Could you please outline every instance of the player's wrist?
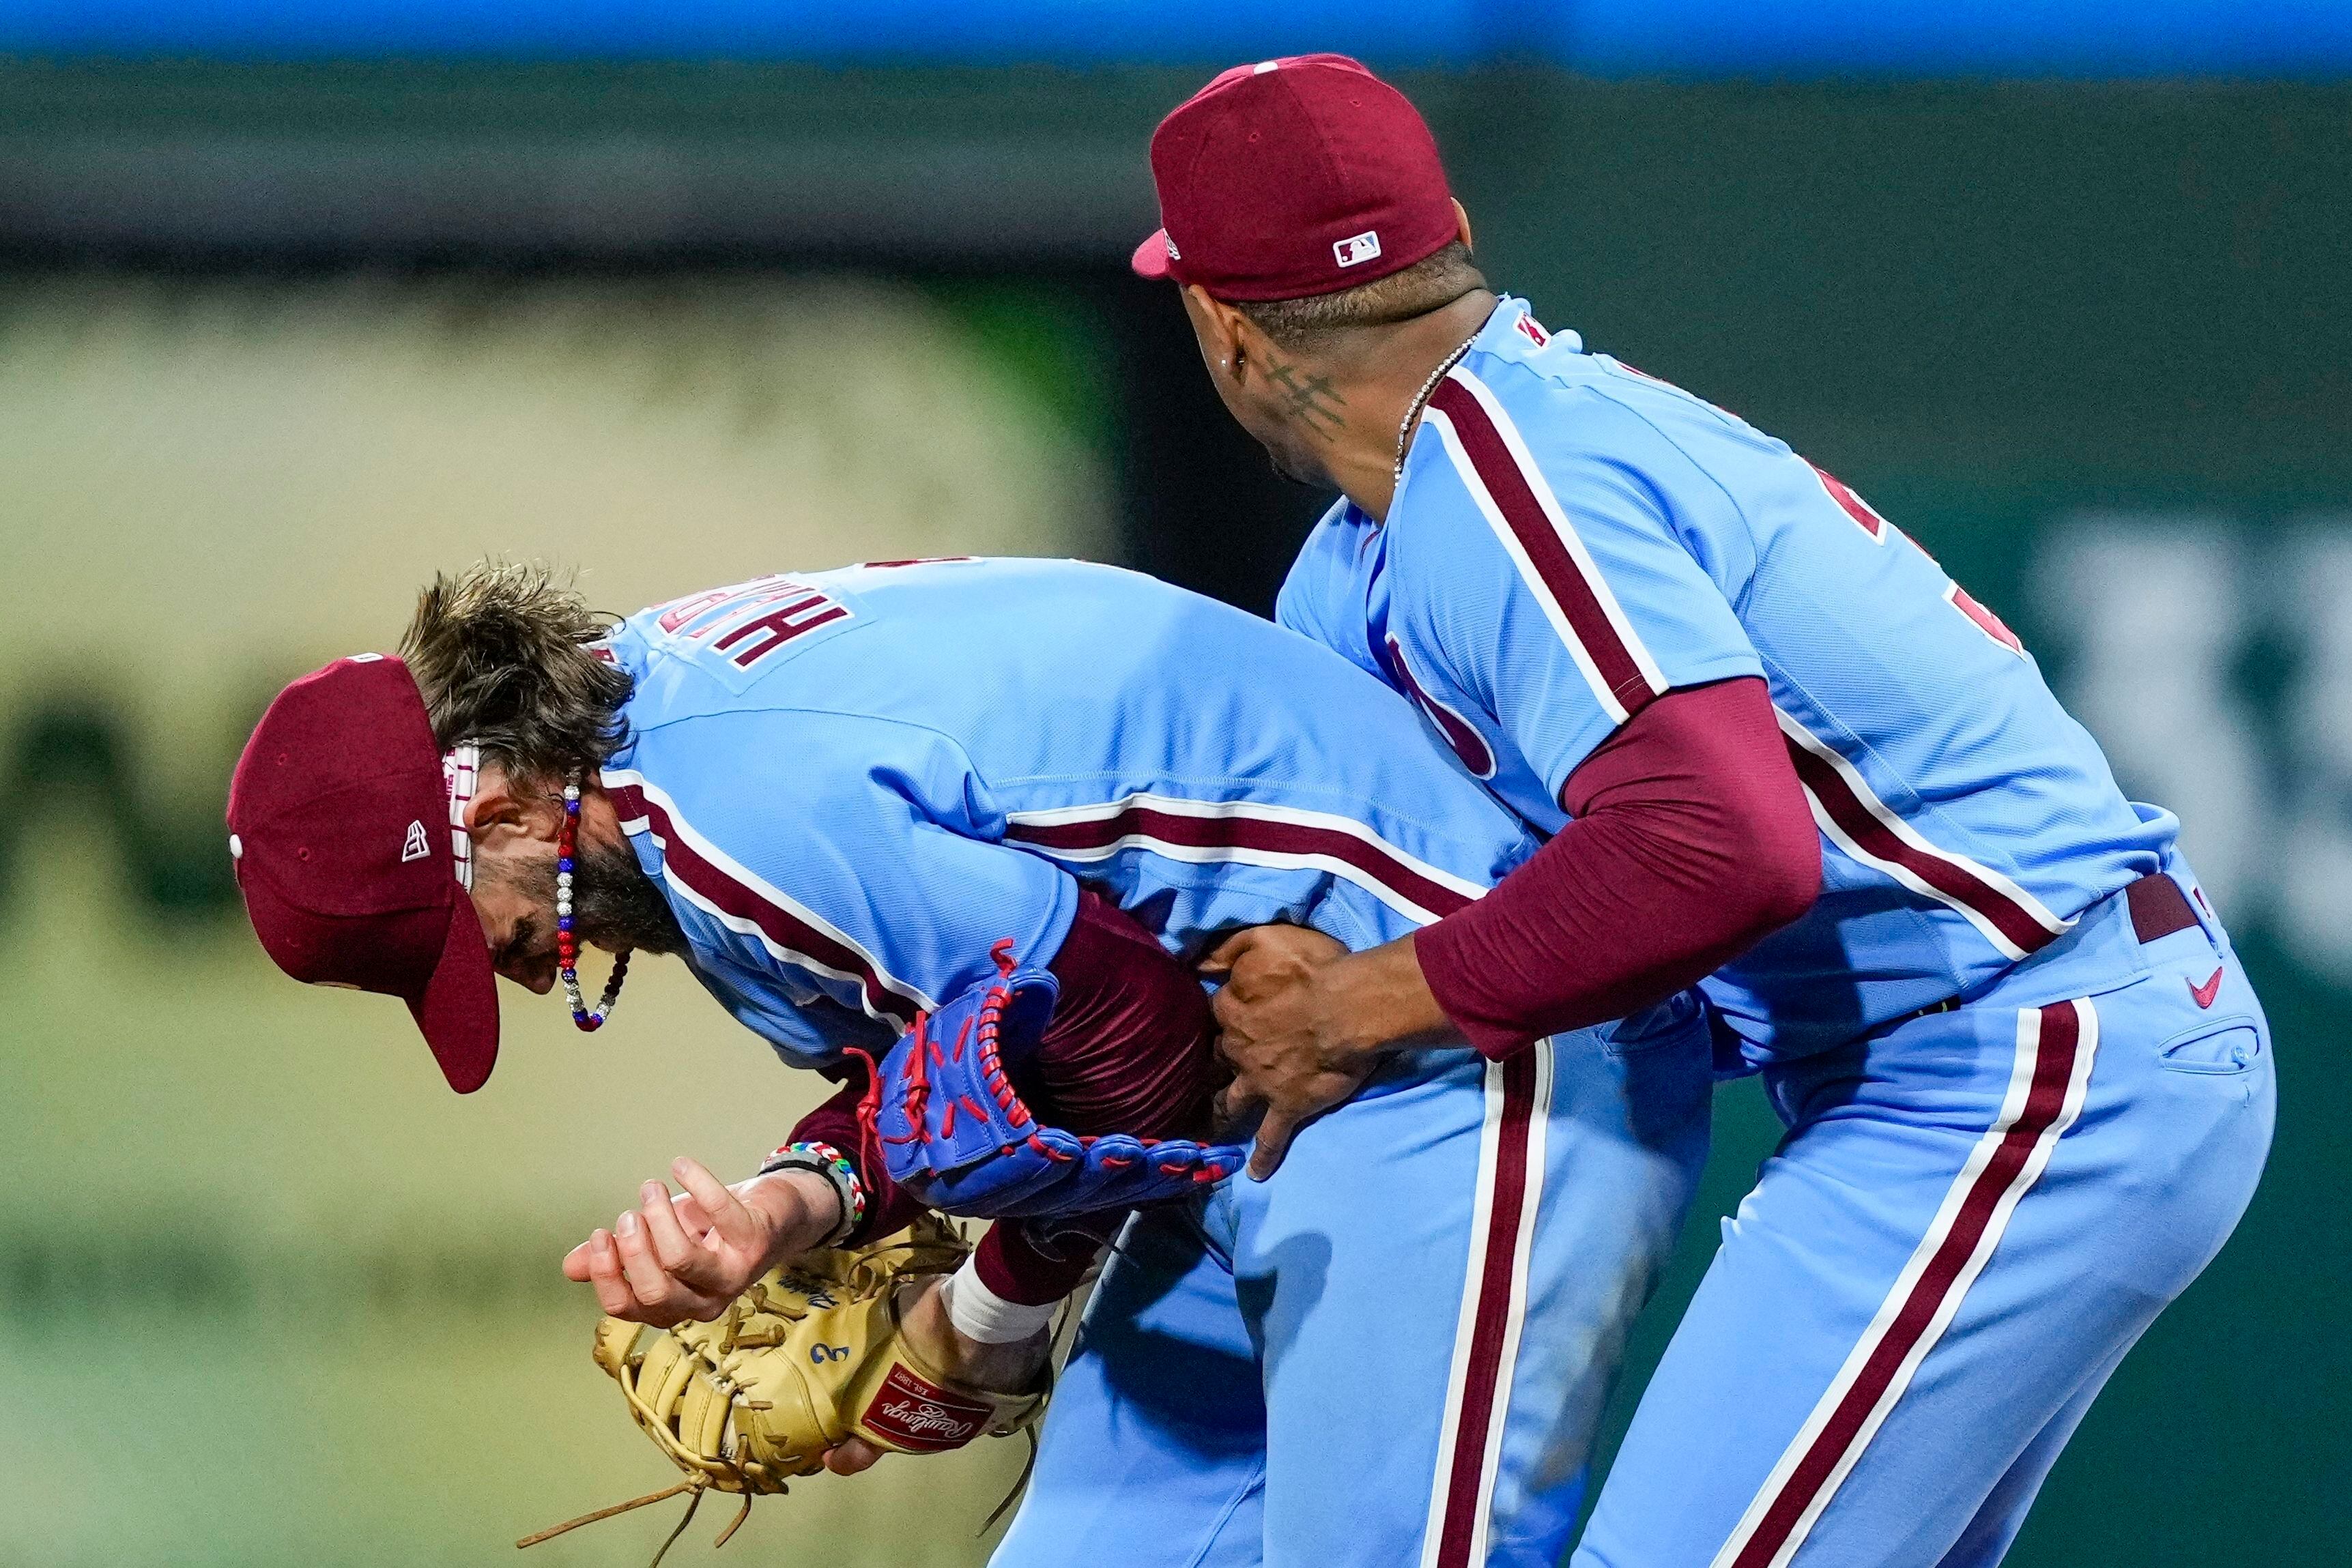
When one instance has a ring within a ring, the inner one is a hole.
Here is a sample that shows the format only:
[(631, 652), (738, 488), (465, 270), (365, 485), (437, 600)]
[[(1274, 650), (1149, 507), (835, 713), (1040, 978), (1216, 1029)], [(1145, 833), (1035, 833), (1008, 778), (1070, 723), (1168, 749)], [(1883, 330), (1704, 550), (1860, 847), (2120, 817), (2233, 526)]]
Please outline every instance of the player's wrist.
[(810, 1246), (841, 1243), (859, 1228), (866, 1215), (867, 1197), (863, 1180), (851, 1158), (833, 1145), (818, 1140), (793, 1140), (777, 1147), (762, 1161), (758, 1174), (763, 1176), (781, 1172), (796, 1171), (813, 1175), (829, 1185), (835, 1197), (834, 1227)]
[(988, 1342), (970, 1335), (953, 1320), (949, 1276), (927, 1281), (902, 1299), (902, 1322), (909, 1343), (932, 1362), (934, 1371), (964, 1386), (999, 1394), (1015, 1394), (1035, 1386), (1051, 1348), (1045, 1324), (1017, 1339)]
[(1369, 1064), (1392, 1053), (1448, 1041), (1456, 1031), (1427, 985), (1409, 935), (1402, 939), (1334, 959), (1317, 975), (1315, 984), (1324, 994), (1327, 1039), (1335, 1054), (1345, 1063)]
[(803, 1169), (785, 1169), (758, 1175), (737, 1189), (744, 1203), (765, 1219), (772, 1239), (763, 1262), (768, 1268), (824, 1244), (841, 1230), (845, 1217), (841, 1197), (835, 1185), (820, 1173)]

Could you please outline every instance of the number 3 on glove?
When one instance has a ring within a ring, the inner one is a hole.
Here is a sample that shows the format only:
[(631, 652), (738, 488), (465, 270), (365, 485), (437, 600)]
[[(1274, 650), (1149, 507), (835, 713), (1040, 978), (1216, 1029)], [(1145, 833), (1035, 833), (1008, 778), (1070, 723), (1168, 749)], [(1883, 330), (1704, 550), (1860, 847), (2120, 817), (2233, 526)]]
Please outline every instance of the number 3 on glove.
[(1058, 998), (1058, 981), (1046, 969), (1016, 967), (1006, 940), (992, 949), (1000, 975), (964, 992), (935, 1013), (921, 1015), (884, 1061), (870, 1092), (881, 1153), (890, 1177), (917, 1200), (942, 1212), (978, 1218), (1045, 1218), (1118, 1210), (1199, 1192), (1234, 1174), (1247, 1158), (1244, 1146), (1110, 1134), (1086, 1137), (1037, 1121), (1007, 1076), (1028, 1059), (1044, 1038)]

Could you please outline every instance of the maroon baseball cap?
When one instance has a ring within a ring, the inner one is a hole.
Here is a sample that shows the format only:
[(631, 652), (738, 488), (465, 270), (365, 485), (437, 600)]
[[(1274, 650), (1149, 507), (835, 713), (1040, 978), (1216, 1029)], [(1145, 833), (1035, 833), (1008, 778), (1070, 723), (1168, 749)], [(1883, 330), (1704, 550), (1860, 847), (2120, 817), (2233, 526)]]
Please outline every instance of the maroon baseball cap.
[(488, 1080), (497, 1057), (499, 1020), (495, 976), (483, 931), (457, 872), (442, 758), (419, 689), (404, 661), (371, 653), (336, 661), (287, 686), (267, 710), (236, 765), (228, 799), (230, 849), (249, 919), (267, 953), (295, 979), (399, 996), (407, 1005), (453, 1090), (469, 1093)]
[(1131, 264), (1139, 276), (1199, 285), (1220, 299), (1259, 301), (1307, 297), (1351, 287), (1414, 266), (1459, 236), (1459, 224), (1436, 145), (1423, 118), (1404, 97), (1351, 57), (1316, 54), (1269, 60), (1224, 71), (1162, 120), (1151, 137), (1150, 158), (1164, 226), (1137, 247)]

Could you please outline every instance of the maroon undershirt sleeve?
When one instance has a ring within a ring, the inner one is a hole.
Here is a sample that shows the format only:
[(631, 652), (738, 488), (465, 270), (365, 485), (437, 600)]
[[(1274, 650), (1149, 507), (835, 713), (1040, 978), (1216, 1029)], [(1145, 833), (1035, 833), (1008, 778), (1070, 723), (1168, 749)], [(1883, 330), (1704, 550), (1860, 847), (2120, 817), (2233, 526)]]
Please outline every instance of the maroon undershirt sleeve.
[[(1083, 891), (1071, 932), (1048, 967), (1061, 985), (1055, 1017), (1034, 1056), (1013, 1072), (1016, 1085), (1039, 1114), (1081, 1135), (1122, 1132), (1150, 1138), (1204, 1136), (1210, 1121), (1213, 1024), (1210, 1003), (1195, 977), (1129, 916), (1091, 891)], [(1048, 1229), (1034, 1222), (998, 1222), (981, 1241), (974, 1265), (989, 1289), (1009, 1301), (1040, 1304), (1058, 1301), (1075, 1288), (1120, 1217), (1114, 1215), (1063, 1222)], [(853, 1239), (886, 1234), (910, 1222), (919, 1208), (862, 1150), (856, 1112), (867, 1082), (863, 1064), (855, 1064), (842, 1090), (802, 1120), (792, 1135), (795, 1141), (824, 1141), (850, 1156), (868, 1193), (868, 1212)]]
[(1573, 771), (1560, 793), (1572, 821), (1484, 898), (1414, 936), (1414, 953), (1438, 1005), (1482, 1053), (1498, 1061), (1552, 1033), (1598, 1023), (1664, 1000), (1806, 912), (1818, 894), (1822, 866), (1817, 833), (1761, 678), (1747, 677), (1671, 692), (1644, 706)]

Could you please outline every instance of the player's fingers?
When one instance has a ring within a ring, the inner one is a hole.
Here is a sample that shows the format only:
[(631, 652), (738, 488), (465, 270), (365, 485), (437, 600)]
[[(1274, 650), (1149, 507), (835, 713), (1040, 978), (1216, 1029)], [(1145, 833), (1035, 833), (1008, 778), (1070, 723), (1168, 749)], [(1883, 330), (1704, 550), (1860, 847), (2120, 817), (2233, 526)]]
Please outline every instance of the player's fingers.
[(647, 1240), (660, 1269), (675, 1287), (664, 1299), (707, 1318), (749, 1283), (748, 1277), (740, 1278), (740, 1253), (727, 1253), (712, 1249), (698, 1232), (690, 1235), (680, 1223), (674, 1203), (661, 1184), (648, 1181), (641, 1214)]
[(708, 1218), (705, 1228), (715, 1231), (719, 1239), (740, 1249), (758, 1248), (765, 1239), (760, 1221), (735, 1192), (698, 1162), (683, 1156), (672, 1162), (672, 1173)]
[(719, 1316), (732, 1299), (732, 1292), (722, 1293), (698, 1289), (665, 1270), (646, 1239), (640, 1212), (628, 1210), (616, 1224), (613, 1245), (620, 1259), (619, 1279), (628, 1302), (618, 1310), (607, 1309), (614, 1316), (664, 1329), (691, 1319), (709, 1321)]
[(673, 1196), (672, 1206), (679, 1223), (688, 1236), (698, 1238), (707, 1246), (712, 1243), (712, 1222), (706, 1209), (689, 1192)]
[(667, 1188), (661, 1183), (649, 1180), (641, 1186), (640, 1215), (649, 1244), (665, 1270), (676, 1274), (707, 1258), (708, 1250), (697, 1236), (690, 1236), (680, 1222)]
[(1199, 972), (1215, 977), (1227, 974), (1243, 955), (1257, 941), (1257, 928), (1252, 927), (1237, 931), (1228, 936), (1207, 954), (1197, 966)]
[(593, 1239), (578, 1244), (567, 1253), (562, 1261), (562, 1271), (567, 1279), (576, 1282), (587, 1282), (590, 1279), (589, 1256)]
[(829, 1471), (843, 1476), (854, 1475), (870, 1468), (882, 1458), (882, 1451), (861, 1438), (853, 1437), (825, 1452), (822, 1460)]
[(660, 1306), (668, 1303), (682, 1289), (665, 1269), (648, 1239), (641, 1211), (633, 1210), (621, 1213), (614, 1228), (614, 1246), (619, 1256), (622, 1272), (636, 1301), (643, 1306)]
[(623, 1273), (621, 1262), (611, 1234), (599, 1228), (587, 1242), (589, 1280), (595, 1291), (600, 1307), (608, 1316), (634, 1317), (638, 1306), (635, 1298)]
[(1266, 1105), (1264, 1098), (1238, 1079), (1215, 1094), (1213, 1103), (1213, 1136), (1220, 1142), (1239, 1142), (1249, 1137), (1265, 1115)]
[(1247, 1172), (1254, 1181), (1265, 1181), (1276, 1172), (1283, 1161), (1302, 1118), (1291, 1112), (1271, 1108), (1258, 1128)]

